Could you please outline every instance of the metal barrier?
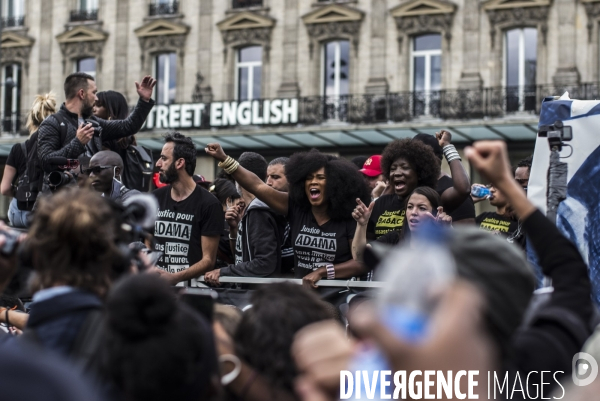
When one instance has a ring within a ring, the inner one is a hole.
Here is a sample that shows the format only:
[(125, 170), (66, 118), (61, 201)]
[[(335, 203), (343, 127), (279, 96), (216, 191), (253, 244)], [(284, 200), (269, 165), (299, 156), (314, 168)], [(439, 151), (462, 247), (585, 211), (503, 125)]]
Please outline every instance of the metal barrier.
[[(287, 282), (302, 285), (302, 279), (280, 278), (266, 278), (244, 277), (219, 277), (219, 281), (222, 283), (256, 284), (269, 284)], [(356, 288), (381, 288), (384, 284), (383, 282), (369, 281), (338, 280), (337, 280), (321, 280), (316, 283), (320, 287)], [(201, 276), (198, 281), (204, 282), (204, 276)]]

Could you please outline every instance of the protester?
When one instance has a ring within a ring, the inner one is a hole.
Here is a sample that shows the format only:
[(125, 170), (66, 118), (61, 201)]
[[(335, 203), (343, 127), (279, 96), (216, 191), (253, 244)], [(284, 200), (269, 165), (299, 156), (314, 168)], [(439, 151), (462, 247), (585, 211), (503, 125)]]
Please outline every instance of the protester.
[(423, 186), (435, 188), (440, 172), (440, 164), (430, 147), (421, 142), (408, 139), (394, 141), (387, 145), (382, 155), (381, 166), (384, 176), (389, 177), (389, 185), (394, 194), (384, 194), (375, 201), (367, 228), (368, 239), (376, 239), (393, 230), (400, 230), (404, 224), (405, 214), (405, 199), (416, 187)]
[[(279, 275), (281, 270), (281, 249), (286, 223), (284, 217), (273, 212), (266, 204), (244, 189), (240, 187), (243, 203), (248, 206), (239, 205), (228, 209), (225, 215), (226, 220), (230, 227), (229, 237), (232, 250), (235, 255), (235, 263), (206, 273), (204, 278), (209, 284), (218, 285), (220, 276), (257, 277), (273, 277)], [(238, 160), (241, 166), (264, 181), (267, 176), (267, 162), (261, 155), (251, 152), (244, 152)]]
[(165, 142), (159, 159), (156, 164), (160, 173), (160, 180), (168, 185), (153, 192), (159, 203), (159, 211), (154, 233), (155, 243), (155, 250), (165, 254), (156, 262), (161, 276), (172, 285), (187, 286), (196, 286), (198, 277), (214, 268), (219, 240), (223, 227), (224, 216), (218, 200), (192, 179), (196, 164), (196, 149), (191, 139), (177, 132), (165, 135)]
[[(418, 229), (419, 225), (426, 221), (431, 221), (446, 224), (452, 224), (452, 218), (445, 213), (441, 204), (441, 199), (438, 193), (433, 189), (429, 187), (416, 187), (407, 198), (405, 207), (406, 213), (404, 224), (401, 230), (393, 230), (378, 238), (377, 242), (395, 245), (404, 240), (410, 238), (410, 234)], [(363, 261), (363, 253), (366, 246), (370, 246), (366, 243), (366, 232), (367, 226), (373, 207), (373, 203), (368, 207), (361, 201), (357, 198), (357, 205), (352, 214), (353, 218), (357, 221), (357, 229), (352, 244), (352, 253), (355, 260)]]
[(28, 114), (26, 126), (30, 135), (26, 142), (13, 145), (7, 159), (0, 187), (1, 195), (14, 197), (9, 204), (8, 217), (10, 222), (13, 227), (23, 228), (27, 227), (27, 218), (33, 208), (39, 189), (39, 183), (34, 181), (34, 177), (29, 176), (33, 171), (28, 172), (27, 160), (30, 153), (37, 150), (38, 129), (43, 120), (56, 112), (56, 99), (54, 94), (51, 92), (44, 95), (37, 95)]
[(289, 160), (289, 158), (285, 157), (280, 157), (273, 160), (268, 164), (267, 171), (267, 177), (266, 184), (275, 189), (279, 191), (285, 192), (289, 192), (289, 185), (285, 173), (285, 167)]
[(528, 185), (530, 176), (533, 159), (533, 154), (523, 159), (518, 162), (517, 167), (515, 171), (515, 179), (523, 188), (527, 192)]
[(40, 200), (25, 245), (25, 252), (34, 268), (42, 289), (35, 293), (24, 337), (46, 349), (52, 350), (76, 360), (88, 358), (89, 347), (94, 345), (86, 340), (86, 331), (99, 320), (102, 298), (106, 294), (114, 271), (128, 269), (131, 261), (122, 254), (117, 242), (120, 223), (114, 209), (96, 193), (74, 187)]
[[(240, 194), (235, 187), (235, 184), (229, 180), (222, 178), (217, 178), (209, 188), (209, 190), (219, 201), (222, 207), (223, 213), (226, 213), (228, 209), (237, 207), (241, 202), (243, 207), (243, 201)], [(234, 263), (234, 253), (231, 248), (229, 239), (230, 231), (229, 225), (225, 219), (223, 221), (223, 230), (220, 237), (218, 247), (215, 268), (221, 268), (233, 263)]]
[(128, 189), (122, 182), (123, 162), (120, 156), (116, 152), (110, 151), (100, 151), (93, 156), (89, 163), (89, 168), (83, 170), (84, 174), (88, 175), (90, 179), (92, 188), (103, 195), (120, 203), (123, 203), (132, 196), (139, 194), (141, 193), (134, 189)]
[(371, 191), (371, 198), (374, 200), (378, 198), (382, 194), (386, 187), (386, 181), (384, 176), (381, 170), (381, 155), (373, 155), (367, 159), (362, 167), (359, 171), (363, 174), (366, 184)]
[(286, 165), (286, 174), (290, 187), (290, 194), (278, 191), (265, 184), (260, 178), (241, 167), (237, 161), (226, 155), (219, 144), (209, 144), (205, 151), (220, 162), (220, 166), (235, 179), (238, 184), (264, 202), (277, 213), (287, 216), (292, 232), (295, 256), (295, 276), (303, 279), (306, 285), (314, 287), (320, 279), (348, 278), (363, 275), (367, 271), (359, 262), (352, 259), (351, 244), (355, 229), (355, 223), (351, 216), (353, 206), (350, 201), (361, 197), (366, 203), (369, 199), (368, 191), (359, 172), (347, 161), (323, 154), (315, 150), (294, 154)]
[[(93, 116), (93, 110), (96, 100), (97, 87), (93, 77), (82, 72), (77, 72), (69, 75), (65, 80), (64, 87), (66, 101), (52, 118), (44, 120), (39, 129), (38, 152), (43, 170), (47, 173), (51, 172), (55, 166), (50, 162), (56, 158), (77, 159), (81, 154), (86, 153), (90, 156), (102, 150), (104, 143), (133, 135), (139, 131), (155, 102), (151, 98), (156, 80), (149, 76), (145, 76), (140, 83), (135, 82), (137, 92), (140, 97), (135, 108), (127, 119), (106, 121)], [(101, 137), (98, 131), (90, 121), (97, 123), (102, 132)]]
[[(281, 192), (289, 192), (289, 184), (285, 175), (285, 167), (289, 160), (287, 157), (279, 157), (270, 162), (267, 169), (267, 185)], [(291, 232), (289, 223), (286, 223), (281, 251), (281, 275), (285, 277), (294, 277), (294, 252), (291, 240)]]
[(431, 147), (435, 154), (439, 160), (440, 166), (445, 156), (450, 170), (451, 176), (446, 175), (444, 172), (440, 171), (436, 189), (441, 196), (443, 208), (450, 214), (454, 223), (465, 224), (473, 224), (475, 221), (475, 210), (473, 201), (469, 196), (471, 187), (469, 178), (465, 170), (460, 157), (451, 142), (452, 137), (450, 132), (443, 130), (434, 135), (422, 134), (417, 135), (412, 139), (420, 141)]
[(134, 401), (146, 401), (171, 399), (180, 400), (212, 400), (219, 394), (217, 357), (211, 326), (202, 316), (183, 303), (177, 301), (168, 285), (157, 277), (150, 274), (133, 275), (114, 286), (108, 297), (105, 335), (102, 340), (101, 373), (114, 390), (113, 399), (124, 399)]
[[(456, 263), (458, 277), (471, 283), (467, 285), (459, 281), (448, 290), (431, 318), (431, 333), (417, 345), (402, 339), (390, 331), (387, 320), (382, 320), (380, 313), (370, 308), (358, 309), (351, 318), (351, 329), (361, 338), (376, 344), (385, 355), (392, 371), (407, 370), (465, 371), (495, 372), (509, 383), (498, 397), (510, 398), (510, 386), (518, 386), (518, 396), (544, 393), (550, 395), (557, 382), (571, 376), (573, 356), (577, 354), (590, 334), (589, 323), (592, 315), (591, 288), (586, 266), (578, 251), (541, 212), (530, 203), (519, 184), (512, 178), (505, 143), (490, 141), (476, 143), (465, 151), (472, 165), (505, 194), (523, 225), (540, 260), (544, 273), (552, 277), (554, 289), (548, 302), (538, 307), (526, 324), (522, 322), (533, 288), (533, 276), (523, 254), (497, 237), (488, 235), (474, 228), (458, 227), (450, 239), (449, 249)], [(299, 391), (302, 399), (336, 399), (339, 394), (339, 379), (336, 384), (324, 369), (337, 372), (349, 368), (348, 361), (352, 359), (353, 347), (324, 347), (324, 341), (331, 345), (344, 340), (344, 334), (329, 323), (307, 328), (298, 334), (292, 350), (296, 363), (302, 370)], [(484, 399), (489, 383), (485, 374), (476, 389)], [(540, 375), (542, 371), (551, 372), (555, 380), (543, 380)]]
[[(134, 134), (126, 137), (115, 140), (104, 142), (103, 146), (117, 153), (123, 161), (122, 176), (121, 182), (128, 188), (135, 189), (139, 189), (145, 186), (143, 177), (139, 177), (136, 173), (140, 167), (134, 164), (139, 164), (139, 160), (135, 157), (129, 157), (129, 153), (134, 152), (138, 152), (139, 148), (131, 148), (138, 145)], [(97, 99), (94, 105), (93, 113), (95, 117), (105, 120), (125, 120), (129, 113), (129, 109), (126, 98), (119, 92), (109, 90), (96, 93)]]
[[(523, 231), (521, 222), (515, 217), (512, 207), (502, 192), (497, 188), (490, 186), (490, 190), (489, 203), (496, 208), (496, 212), (483, 212), (476, 217), (476, 226), (484, 230), (489, 231), (495, 234), (502, 235), (510, 243), (517, 243), (521, 248), (525, 248), (525, 235)], [(480, 198), (475, 201), (483, 200)]]
[(301, 287), (292, 284), (282, 283), (263, 287), (252, 294), (252, 307), (244, 313), (235, 333), (236, 353), (239, 358), (267, 380), (272, 389), (265, 389), (268, 394), (277, 391), (294, 394), (294, 380), (297, 374), (297, 369), (291, 357), (290, 350), (295, 334), (301, 329), (309, 324), (321, 321), (334, 321), (336, 317), (332, 312), (331, 307), (312, 293)]

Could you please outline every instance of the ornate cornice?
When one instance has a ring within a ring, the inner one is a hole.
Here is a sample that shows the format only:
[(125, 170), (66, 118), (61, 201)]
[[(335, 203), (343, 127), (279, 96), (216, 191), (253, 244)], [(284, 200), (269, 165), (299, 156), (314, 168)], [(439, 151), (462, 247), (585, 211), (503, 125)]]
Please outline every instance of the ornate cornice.
[(587, 16), (588, 20), (587, 24), (588, 34), (588, 42), (592, 42), (593, 31), (595, 21), (597, 23), (600, 18), (600, 0), (582, 0)]
[(496, 35), (500, 30), (508, 28), (529, 25), (538, 27), (542, 36), (543, 44), (546, 45), (547, 23), (549, 11), (549, 6), (531, 6), (533, 7), (513, 8), (506, 8), (486, 9), (490, 23), (490, 33), (492, 41), (492, 48), (495, 48), (495, 39)]
[(271, 35), (275, 22), (272, 18), (248, 11), (237, 13), (218, 23), (217, 26), (221, 33), (224, 45), (224, 58), (227, 59), (228, 48), (254, 44), (262, 46), (265, 59), (268, 62), (271, 46)]

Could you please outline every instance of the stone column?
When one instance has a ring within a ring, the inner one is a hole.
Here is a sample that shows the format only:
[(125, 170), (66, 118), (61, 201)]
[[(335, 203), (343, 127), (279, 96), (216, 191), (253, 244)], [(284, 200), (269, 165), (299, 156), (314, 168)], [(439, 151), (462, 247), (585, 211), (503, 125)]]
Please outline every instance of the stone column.
[(576, 65), (576, 51), (577, 47), (576, 38), (576, 2), (572, 0), (555, 0), (554, 4), (557, 10), (558, 16), (558, 27), (555, 28), (559, 32), (558, 39), (558, 46), (559, 52), (558, 63), (558, 67), (553, 77), (553, 81), (555, 85), (560, 86), (579, 85), (580, 81), (580, 75)]
[(128, 75), (128, 45), (122, 45), (128, 43), (130, 31), (129, 26), (129, 10), (130, 4), (129, 0), (120, 0), (116, 2), (117, 11), (116, 16), (116, 22), (114, 29), (111, 33), (115, 35), (115, 54), (114, 77), (114, 81), (113, 86), (114, 90), (126, 94), (129, 88)]
[(300, 94), (297, 71), (298, 65), (298, 34), (300, 20), (298, 6), (298, 0), (285, 0), (285, 14), (283, 24), (283, 66), (282, 82), (277, 92), (277, 96), (281, 98), (297, 98)]
[(386, 0), (371, 0), (371, 32), (369, 66), (369, 80), (365, 88), (365, 94), (384, 95), (388, 92), (389, 86), (386, 77), (386, 64), (385, 60), (386, 40), (386, 25), (387, 17)]
[(480, 23), (479, 0), (465, 0), (464, 6), (462, 11), (463, 15), (463, 67), (458, 85), (458, 89), (476, 90), (480, 90), (483, 84), (479, 69)]
[(213, 22), (213, 0), (200, 0), (200, 14), (198, 26), (198, 43), (197, 66), (196, 87), (193, 95), (194, 99), (189, 99), (195, 101), (212, 102), (213, 94), (211, 84), (211, 63), (212, 35), (215, 28)]
[(59, 68), (59, 64), (52, 65), (52, 54), (53, 42), (55, 39), (53, 33), (53, 0), (48, 0), (40, 2), (41, 12), (39, 47), (39, 65), (38, 69), (39, 73), (39, 83), (37, 93), (48, 93), (51, 89), (51, 71), (55, 68)]

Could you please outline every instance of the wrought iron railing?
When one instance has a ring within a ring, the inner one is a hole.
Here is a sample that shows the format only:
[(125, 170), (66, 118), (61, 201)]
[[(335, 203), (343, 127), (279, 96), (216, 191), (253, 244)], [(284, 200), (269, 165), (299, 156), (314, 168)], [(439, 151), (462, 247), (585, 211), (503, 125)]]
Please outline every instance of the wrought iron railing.
[(2, 21), (2, 27), (4, 28), (19, 27), (24, 26), (25, 22), (25, 16), (13, 16), (9, 17), (3, 17), (1, 23)]
[(167, 3), (151, 3), (149, 7), (149, 16), (168, 15), (178, 14), (179, 5), (179, 1), (175, 0)]
[(262, 6), (263, 2), (263, 0), (232, 0), (232, 8), (234, 9), (243, 8), (254, 7), (258, 7)]
[(77, 22), (94, 21), (98, 20), (98, 10), (96, 9), (94, 10), (72, 10), (70, 13), (70, 21), (73, 22)]

